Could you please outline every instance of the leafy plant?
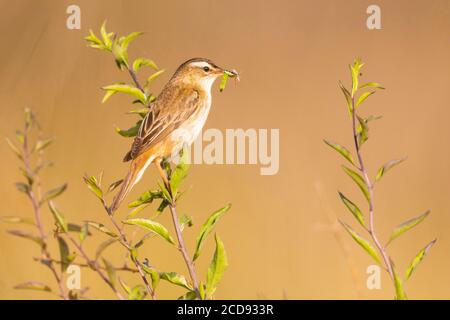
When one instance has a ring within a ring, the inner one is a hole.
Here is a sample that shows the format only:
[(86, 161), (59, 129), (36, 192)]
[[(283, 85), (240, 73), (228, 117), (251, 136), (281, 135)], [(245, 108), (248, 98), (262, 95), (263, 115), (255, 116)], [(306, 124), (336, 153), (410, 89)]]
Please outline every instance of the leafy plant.
[(346, 207), (357, 221), (362, 229), (367, 233), (371, 240), (366, 239), (346, 223), (341, 222), (342, 225), (359, 246), (360, 245), (373, 260), (387, 271), (394, 285), (397, 299), (406, 299), (407, 295), (404, 289), (404, 283), (410, 278), (412, 273), (437, 240), (431, 241), (415, 256), (403, 277), (397, 273), (394, 263), (387, 250), (389, 244), (402, 234), (421, 223), (429, 214), (429, 210), (423, 214), (401, 224), (395, 228), (386, 244), (382, 243), (379, 239), (375, 226), (374, 194), (375, 188), (385, 174), (395, 166), (403, 162), (406, 158), (391, 160), (379, 168), (375, 178), (371, 179), (366, 166), (362, 151), (363, 144), (369, 139), (369, 124), (373, 121), (380, 119), (380, 117), (370, 116), (361, 116), (360, 111), (363, 103), (366, 99), (384, 88), (376, 82), (371, 82), (360, 84), (360, 75), (363, 64), (360, 59), (355, 59), (350, 66), (352, 82), (351, 89), (347, 89), (343, 84), (339, 83), (340, 88), (344, 95), (347, 104), (348, 112), (352, 126), (352, 135), (356, 158), (344, 145), (328, 140), (323, 140), (327, 145), (336, 151), (345, 159), (349, 166), (342, 166), (344, 171), (359, 188), (367, 202), (368, 216), (364, 215), (360, 207), (339, 191), (340, 198)]
[[(108, 225), (95, 221), (85, 221), (80, 224), (69, 222), (54, 201), (67, 191), (67, 183), (43, 192), (39, 173), (52, 164), (44, 160), (44, 152), (53, 140), (44, 138), (34, 113), (26, 108), (24, 129), (16, 133), (17, 143), (7, 139), (8, 144), (21, 163), (20, 172), (24, 175), (24, 180), (16, 183), (17, 189), (26, 195), (32, 205), (34, 215), (32, 220), (28, 217), (10, 216), (1, 217), (1, 222), (32, 227), (34, 231), (22, 230), (8, 230), (11, 235), (35, 242), (40, 247), (40, 256), (33, 259), (49, 268), (55, 279), (58, 289), (53, 289), (51, 285), (32, 280), (16, 285), (15, 289), (26, 289), (52, 293), (64, 299), (90, 299), (86, 294), (88, 287), (68, 290), (64, 284), (65, 272), (70, 265), (88, 268), (95, 272), (113, 292), (118, 299), (132, 299), (139, 300), (147, 298), (156, 299), (156, 291), (161, 280), (175, 286), (182, 287), (186, 292), (178, 299), (212, 299), (228, 263), (224, 245), (216, 234), (215, 238), (216, 248), (204, 281), (199, 278), (194, 261), (200, 256), (202, 246), (222, 215), (229, 210), (230, 204), (213, 213), (202, 226), (194, 248), (195, 252), (192, 258), (182, 235), (186, 228), (193, 225), (192, 218), (186, 215), (178, 217), (177, 206), (184, 192), (180, 191), (189, 170), (186, 151), (181, 152), (179, 163), (175, 165), (164, 162), (166, 178), (157, 188), (145, 192), (135, 200), (128, 204), (130, 211), (126, 219), (118, 221), (109, 211), (106, 199), (123, 181), (119, 180), (103, 187), (103, 173), (96, 177), (87, 175), (83, 178), (87, 187), (100, 202), (106, 214)], [(123, 37), (107, 32), (104, 23), (100, 31), (100, 39), (92, 32), (85, 38), (90, 47), (111, 53), (119, 69), (127, 72), (132, 80), (132, 84), (119, 83), (103, 87), (105, 91), (104, 102), (117, 92), (129, 95), (135, 103), (142, 104), (141, 108), (129, 110), (129, 114), (137, 115), (139, 119), (134, 126), (127, 130), (116, 129), (121, 136), (132, 137), (136, 135), (140, 124), (155, 98), (150, 92), (150, 85), (162, 72), (152, 60), (145, 58), (137, 58), (130, 64), (128, 54), (128, 45), (142, 33), (135, 32)], [(150, 264), (142, 249), (144, 245), (151, 238), (163, 241), (178, 249), (187, 266), (189, 277), (173, 271), (162, 271)], [(104, 254), (107, 249), (119, 245), (127, 254), (122, 266), (113, 265)], [(91, 257), (85, 250), (85, 243), (94, 231), (107, 237), (96, 246), (95, 256)], [(156, 220), (167, 211), (170, 212), (176, 236), (174, 238), (169, 229)], [(53, 216), (54, 222), (53, 237), (49, 237), (49, 233), (42, 222), (44, 210)], [(128, 272), (138, 275), (140, 282), (131, 286), (120, 277), (120, 272)], [(148, 67), (154, 71), (147, 79), (144, 85), (140, 84), (137, 74), (144, 67)], [(147, 233), (141, 238), (136, 240), (126, 232), (131, 228), (141, 228)], [(156, 213), (151, 216), (142, 214), (153, 202), (157, 202)], [(59, 249), (59, 259), (55, 258), (50, 249), (52, 239)], [(32, 142), (30, 136), (34, 128), (36, 137)]]
[[(180, 188), (189, 171), (187, 153), (184, 149), (180, 154), (179, 164), (173, 165), (166, 161), (163, 164), (165, 177), (157, 189), (144, 192), (140, 197), (128, 205), (131, 210), (126, 220), (121, 221), (122, 225), (116, 222), (112, 214), (107, 214), (119, 234), (118, 237), (124, 246), (128, 248), (131, 258), (140, 272), (148, 292), (153, 298), (155, 287), (160, 279), (167, 281), (175, 285), (181, 286), (188, 290), (181, 298), (190, 298), (207, 299), (212, 297), (221, 278), (227, 266), (227, 259), (223, 244), (216, 234), (216, 250), (206, 277), (206, 283), (201, 282), (197, 274), (194, 261), (199, 257), (202, 244), (215, 225), (218, 220), (218, 216), (229, 210), (230, 204), (212, 214), (202, 227), (196, 244), (194, 257), (191, 258), (184, 240), (183, 233), (184, 226), (192, 226), (192, 219), (186, 216), (178, 217), (177, 206), (181, 196)], [(153, 60), (143, 57), (136, 58), (131, 64), (127, 50), (130, 43), (143, 33), (135, 32), (121, 38), (112, 33), (106, 32), (105, 22), (100, 29), (101, 37), (99, 38), (92, 32), (85, 38), (90, 47), (112, 54), (119, 69), (127, 72), (131, 78), (131, 83), (118, 82), (114, 84), (102, 87), (106, 92), (102, 102), (106, 101), (113, 95), (117, 93), (123, 93), (131, 96), (133, 103), (141, 104), (142, 108), (131, 110), (127, 113), (139, 116), (135, 124), (128, 129), (115, 129), (122, 137), (135, 137), (143, 120), (156, 97), (150, 91), (150, 84), (163, 72)], [(157, 272), (155, 268), (144, 264), (140, 256), (139, 250), (147, 237), (135, 243), (128, 241), (124, 232), (124, 227), (129, 225), (139, 227), (150, 233), (158, 236), (163, 240), (177, 247), (183, 257), (189, 273), (190, 282), (182, 275), (172, 272)], [(86, 184), (100, 200), (105, 210), (109, 213), (102, 189), (95, 177), (85, 177)], [(167, 227), (155, 220), (169, 208), (176, 236), (172, 237)], [(134, 218), (155, 201), (159, 202), (155, 217), (151, 218), (146, 217)], [(138, 73), (145, 65), (154, 71), (147, 77), (144, 86), (139, 82)], [(110, 190), (118, 186), (120, 182), (111, 184)], [(221, 85), (222, 90), (226, 82), (226, 78)], [(151, 277), (151, 283), (146, 280), (147, 276)], [(113, 239), (117, 235), (109, 234)]]

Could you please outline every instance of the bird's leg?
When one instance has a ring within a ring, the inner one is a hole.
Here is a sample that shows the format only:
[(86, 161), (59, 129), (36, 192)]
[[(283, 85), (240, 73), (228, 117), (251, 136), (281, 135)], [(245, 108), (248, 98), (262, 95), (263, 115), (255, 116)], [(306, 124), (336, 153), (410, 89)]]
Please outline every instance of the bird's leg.
[(155, 161), (156, 166), (160, 175), (163, 180), (163, 181), (167, 188), (168, 187), (170, 186), (169, 183), (169, 181), (166, 172), (162, 166), (163, 159), (161, 158), (157, 158)]

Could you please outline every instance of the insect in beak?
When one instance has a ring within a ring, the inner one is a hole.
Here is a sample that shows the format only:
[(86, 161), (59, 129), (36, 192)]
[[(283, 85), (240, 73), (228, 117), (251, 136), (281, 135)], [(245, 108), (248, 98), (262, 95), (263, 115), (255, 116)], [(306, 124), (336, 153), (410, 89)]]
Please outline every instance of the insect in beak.
[(236, 78), (234, 79), (238, 82), (239, 80), (240, 82), (239, 73), (235, 70), (234, 69), (230, 71), (231, 70), (222, 69), (223, 73), (220, 85), (219, 88), (221, 93), (223, 91), (226, 85), (228, 77), (229, 78)]

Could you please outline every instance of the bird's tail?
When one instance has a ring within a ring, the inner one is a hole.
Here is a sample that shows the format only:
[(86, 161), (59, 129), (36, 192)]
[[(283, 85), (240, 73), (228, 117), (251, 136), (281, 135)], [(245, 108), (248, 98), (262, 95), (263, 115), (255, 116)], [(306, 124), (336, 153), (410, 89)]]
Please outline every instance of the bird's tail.
[(141, 178), (145, 170), (152, 161), (154, 159), (148, 159), (144, 164), (140, 161), (134, 161), (132, 162), (128, 173), (121, 185), (119, 190), (114, 197), (111, 205), (109, 208), (109, 213), (112, 215), (119, 207), (122, 202), (133, 187)]

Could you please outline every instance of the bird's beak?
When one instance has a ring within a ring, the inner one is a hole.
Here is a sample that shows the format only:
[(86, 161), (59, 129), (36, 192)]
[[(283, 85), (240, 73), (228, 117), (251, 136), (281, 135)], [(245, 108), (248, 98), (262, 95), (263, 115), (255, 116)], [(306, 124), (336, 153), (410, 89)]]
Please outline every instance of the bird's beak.
[(227, 76), (232, 78), (235, 77), (239, 78), (239, 75), (237, 71), (235, 70), (233, 70), (229, 71), (231, 70), (222, 69), (223, 74), (226, 74)]

